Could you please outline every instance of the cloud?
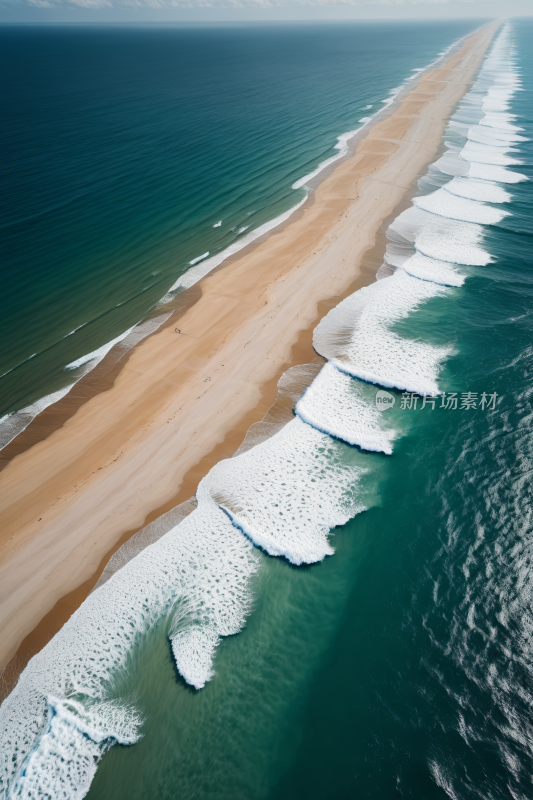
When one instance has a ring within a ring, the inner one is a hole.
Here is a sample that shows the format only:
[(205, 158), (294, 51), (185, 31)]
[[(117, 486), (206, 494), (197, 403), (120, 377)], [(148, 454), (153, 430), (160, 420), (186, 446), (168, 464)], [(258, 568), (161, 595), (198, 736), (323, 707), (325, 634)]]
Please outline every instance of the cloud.
[(54, 4), (46, 0), (7, 0), (8, 5), (26, 5), (42, 8), (62, 8), (75, 7), (89, 9), (118, 8), (143, 9), (257, 9), (275, 9), (355, 7), (362, 8), (366, 7), (401, 8), (439, 5), (452, 3), (466, 5), (475, 0), (54, 0)]
[(69, 0), (69, 3), (63, 5), (74, 5), (78, 7), (87, 8), (98, 8), (111, 7), (114, 5), (107, 0)]
[[(114, 5), (130, 5), (158, 8), (199, 8), (203, 7), (218, 8), (265, 8), (298, 7), (349, 6), (368, 6), (372, 5), (385, 6), (403, 6), (425, 4), (438, 4), (451, 2), (451, 0), (115, 0)], [(70, 0), (70, 2), (78, 2), (78, 0)], [(469, 0), (462, 0), (462, 2), (469, 2)]]
[[(180, 8), (184, 9), (203, 8), (270, 8), (352, 6), (356, 7), (369, 6), (406, 6), (444, 4), (451, 2), (451, 0), (114, 0), (113, 4), (105, 0), (67, 0), (67, 2), (86, 7), (121, 6), (153, 8)], [(472, 2), (472, 0), (459, 0), (464, 3)]]

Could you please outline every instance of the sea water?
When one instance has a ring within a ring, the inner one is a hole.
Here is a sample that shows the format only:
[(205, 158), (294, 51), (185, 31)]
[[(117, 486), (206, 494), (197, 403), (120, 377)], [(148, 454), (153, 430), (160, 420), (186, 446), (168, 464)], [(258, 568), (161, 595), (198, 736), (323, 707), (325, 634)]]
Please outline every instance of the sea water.
[(457, 21), (440, 26), (426, 23), (341, 25), (337, 24), (208, 26), (55, 27), (5, 26), (0, 30), (3, 88), (1, 228), (3, 243), (3, 281), (0, 299), (0, 448), (6, 445), (43, 409), (60, 399), (107, 354), (109, 346), (149, 315), (162, 321), (165, 313), (158, 305), (194, 283), (227, 257), (286, 219), (307, 198), (307, 182), (326, 165), (344, 154), (351, 136), (390, 103), (398, 88), (477, 24)]
[[(528, 797), (531, 789), (530, 524), (530, 213), (532, 64), (526, 51), (531, 23), (506, 23), (489, 53), (473, 87), (454, 115), (446, 132), (448, 148), (423, 177), (413, 207), (392, 222), (386, 256), (388, 275), (333, 309), (315, 331), (315, 345), (329, 361), (295, 406), (296, 418), (265, 441), (216, 466), (200, 484), (197, 510), (121, 568), (84, 603), (57, 637), (30, 664), (1, 710), (10, 796), (84, 796), (94, 775), (89, 797), (387, 797)], [(480, 206), (447, 205), (431, 198), (460, 177), (449, 194)], [(471, 129), (495, 154), (469, 147)], [(385, 411), (375, 400), (385, 393), (394, 401)], [(501, 157), (514, 150), (512, 164)]]

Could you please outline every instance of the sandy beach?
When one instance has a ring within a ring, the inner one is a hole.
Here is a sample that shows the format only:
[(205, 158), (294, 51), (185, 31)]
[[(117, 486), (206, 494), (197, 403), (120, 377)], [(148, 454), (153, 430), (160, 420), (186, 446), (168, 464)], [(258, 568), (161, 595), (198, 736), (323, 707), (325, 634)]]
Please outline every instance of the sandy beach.
[[(369, 270), (361, 272), (362, 260), (375, 245), (380, 225), (395, 211), (421, 171), (436, 155), (447, 119), (467, 89), (499, 24), (493, 22), (469, 38), (443, 65), (424, 74), (391, 115), (373, 125), (352, 156), (338, 163), (289, 223), (229, 261), (188, 291), (191, 301), (165, 326), (135, 348), (104, 391), (97, 392), (44, 438), (25, 448), (13, 443), (12, 457), (0, 474), (0, 670), (14, 658), (24, 639), (27, 652), (35, 651), (82, 602), (111, 552), (143, 525), (193, 495), (198, 482), (218, 460), (230, 456), (241, 443), (249, 426), (262, 418), (276, 396), (277, 379), (288, 366), (313, 361), (312, 330), (322, 316), (346, 294), (373, 279)], [(41, 632), (30, 635), (46, 616), (47, 622)]]

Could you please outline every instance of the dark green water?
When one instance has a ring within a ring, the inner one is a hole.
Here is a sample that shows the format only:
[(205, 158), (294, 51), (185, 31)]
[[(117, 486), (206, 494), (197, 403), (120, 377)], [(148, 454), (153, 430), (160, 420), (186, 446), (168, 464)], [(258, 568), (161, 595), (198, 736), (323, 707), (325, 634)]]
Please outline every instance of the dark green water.
[(361, 125), (360, 119), (380, 109), (382, 100), (415, 70), (434, 60), (440, 51), (475, 27), (474, 21), (456, 21), (438, 25), (424, 23), (154, 27), (0, 27), (4, 120), (2, 132), (3, 171), (0, 216), (3, 244), (3, 288), (0, 309), (0, 416), (19, 410), (71, 383), (81, 373), (63, 368), (106, 344), (145, 317), (196, 257), (220, 252), (254, 229), (293, 207), (304, 195), (304, 189), (293, 191), (290, 186), (334, 154), (338, 136)]

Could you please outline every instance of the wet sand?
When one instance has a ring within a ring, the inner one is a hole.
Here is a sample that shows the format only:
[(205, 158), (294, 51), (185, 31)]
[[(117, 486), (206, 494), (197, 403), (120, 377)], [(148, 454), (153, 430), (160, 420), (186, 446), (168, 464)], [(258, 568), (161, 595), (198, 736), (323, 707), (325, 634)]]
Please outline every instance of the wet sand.
[(313, 361), (312, 331), (319, 319), (345, 295), (372, 279), (371, 270), (361, 275), (361, 258), (374, 246), (382, 221), (394, 212), (414, 180), (436, 154), (447, 118), (467, 89), (498, 24), (494, 23), (477, 33), (441, 67), (425, 74), (392, 115), (373, 126), (349, 159), (341, 162), (316, 190), (297, 218), (201, 281), (193, 301), (179, 311), (178, 334), (170, 323), (133, 350), (103, 390), (81, 403), (47, 436), (13, 444), (13, 457), (0, 474), (0, 668), (12, 660), (23, 641), (20, 657), (24, 659), (43, 645), (88, 594), (111, 553), (140, 527), (193, 494), (198, 482), (217, 461), (234, 453), (251, 424), (261, 419), (275, 398), (277, 380), (287, 366)]

